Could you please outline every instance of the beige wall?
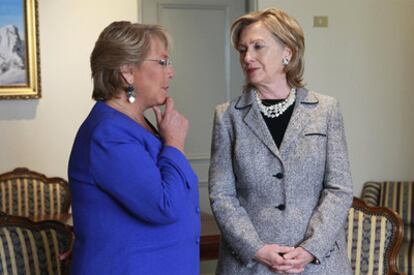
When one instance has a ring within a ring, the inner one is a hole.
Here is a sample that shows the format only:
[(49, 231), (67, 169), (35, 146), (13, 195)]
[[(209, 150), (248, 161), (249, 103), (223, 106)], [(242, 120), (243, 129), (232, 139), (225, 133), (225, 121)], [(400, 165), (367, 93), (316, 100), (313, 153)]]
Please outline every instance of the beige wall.
[[(306, 51), (306, 62), (305, 77), (309, 88), (331, 95), (339, 99), (343, 111), (355, 189), (354, 193), (359, 196), (362, 183), (368, 180), (407, 179), (414, 180), (414, 122), (414, 93), (412, 88), (414, 53), (414, 18), (412, 14), (414, 7), (414, 0), (349, 0), (345, 1), (329, 0), (260, 0), (259, 9), (272, 6), (280, 7), (298, 19), (305, 31)], [(314, 16), (325, 15), (329, 17), (329, 28), (312, 28), (312, 21)]]
[(1, 131), (0, 146), (0, 173), (18, 166), (25, 166), (52, 175), (67, 178), (67, 163), (73, 139), (80, 124), (87, 114), (93, 102), (90, 98), (92, 88), (90, 79), (89, 56), (98, 35), (103, 28), (114, 20), (137, 20), (138, 8), (137, 0), (114, 1), (110, 0), (39, 0), (39, 15), (41, 78), (43, 98), (39, 100), (19, 101), (0, 101), (0, 127)]
[[(413, 75), (414, 49), (414, 17), (410, 14), (414, 9), (414, 0), (353, 0), (343, 1), (321, 0), (308, 1), (304, 0), (261, 0), (258, 8), (273, 5), (281, 6), (297, 18), (304, 27), (307, 41), (306, 64), (306, 78), (310, 88), (335, 96), (340, 100), (344, 113), (356, 194), (359, 193), (362, 182), (371, 179), (414, 179), (414, 146), (410, 143), (414, 139), (413, 112), (414, 96), (411, 86), (411, 79)], [(109, 0), (70, 0), (40, 0), (39, 11), (42, 89), (43, 98), (39, 100), (21, 101), (0, 101), (1, 156), (0, 173), (18, 166), (25, 166), (52, 175), (65, 177), (68, 157), (75, 133), (94, 102), (90, 99), (91, 87), (89, 64), (89, 55), (99, 32), (111, 21), (122, 19), (136, 21), (138, 14), (138, 0), (113, 1)], [(312, 15), (329, 15), (329, 29), (316, 29), (311, 27)]]

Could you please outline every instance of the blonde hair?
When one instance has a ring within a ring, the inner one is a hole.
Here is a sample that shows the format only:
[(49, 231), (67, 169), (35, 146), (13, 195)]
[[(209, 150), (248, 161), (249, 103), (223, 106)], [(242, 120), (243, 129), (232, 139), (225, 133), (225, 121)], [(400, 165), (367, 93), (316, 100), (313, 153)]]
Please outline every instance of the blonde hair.
[[(274, 35), (276, 41), (292, 50), (292, 57), (288, 65), (285, 66), (285, 70), (287, 81), (290, 87), (303, 87), (304, 57), (305, 44), (304, 43), (304, 34), (302, 29), (297, 21), (281, 10), (274, 8), (269, 8), (262, 11), (253, 12), (240, 17), (234, 21), (231, 27), (231, 39), (233, 47), (237, 50), (239, 42), (241, 31), (248, 26), (257, 22), (261, 22), (266, 29)], [(249, 90), (254, 86), (248, 82), (243, 91)]]
[(159, 39), (164, 45), (167, 51), (170, 45), (170, 37), (164, 28), (158, 25), (148, 25), (136, 23), (132, 23), (125, 21), (118, 21), (110, 24), (102, 31), (96, 42), (90, 58), (90, 63), (93, 81), (93, 89), (92, 98), (96, 100), (107, 100), (118, 95), (119, 92), (126, 89), (126, 84), (120, 73), (121, 66), (128, 64), (140, 65), (147, 56), (151, 48), (151, 39), (155, 37)]

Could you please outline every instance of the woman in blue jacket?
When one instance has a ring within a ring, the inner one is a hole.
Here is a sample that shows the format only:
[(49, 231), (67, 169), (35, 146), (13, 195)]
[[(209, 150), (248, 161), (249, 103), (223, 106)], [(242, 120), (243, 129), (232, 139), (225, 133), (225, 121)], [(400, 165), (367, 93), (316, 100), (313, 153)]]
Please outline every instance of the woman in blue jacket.
[[(92, 96), (96, 103), (78, 131), (71, 153), (68, 170), (71, 192), (75, 237), (71, 274), (152, 274), (199, 274), (199, 247), (200, 227), (197, 178), (184, 155), (184, 144), (188, 127), (188, 120), (174, 109), (173, 101), (168, 95), (169, 84), (174, 74), (168, 52), (169, 36), (161, 26), (124, 22), (114, 22), (104, 29), (97, 40), (90, 59), (94, 87)], [(144, 112), (151, 107), (154, 111), (158, 127), (153, 126), (144, 116)], [(166, 105), (162, 113), (159, 105)]]

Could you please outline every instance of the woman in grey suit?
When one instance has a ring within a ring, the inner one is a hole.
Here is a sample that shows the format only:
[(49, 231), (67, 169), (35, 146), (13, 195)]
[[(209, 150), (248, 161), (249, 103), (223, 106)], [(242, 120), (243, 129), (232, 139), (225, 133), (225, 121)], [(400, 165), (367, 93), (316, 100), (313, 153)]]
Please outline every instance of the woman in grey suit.
[(349, 165), (342, 116), (337, 102), (334, 98), (304, 89), (303, 81), (304, 34), (296, 20), (280, 10), (273, 8), (262, 11), (250, 13), (239, 18), (233, 23), (231, 36), (233, 45), (240, 55), (240, 62), (246, 77), (246, 85), (241, 96), (216, 108), (214, 123), (209, 184), (211, 206), (222, 233), (222, 238), (217, 274), (283, 274), (290, 273), (313, 274), (352, 274), (351, 268), (346, 253), (344, 224), (352, 199), (352, 182)]

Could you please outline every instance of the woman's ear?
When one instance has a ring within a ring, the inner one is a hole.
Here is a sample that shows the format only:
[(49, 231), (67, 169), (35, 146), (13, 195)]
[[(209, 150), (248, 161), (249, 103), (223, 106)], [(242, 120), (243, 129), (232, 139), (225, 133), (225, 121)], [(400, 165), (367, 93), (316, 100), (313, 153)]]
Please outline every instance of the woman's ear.
[(125, 84), (132, 84), (133, 82), (133, 66), (130, 64), (125, 64), (120, 67), (120, 72), (123, 78), (127, 83)]
[(289, 59), (287, 60), (291, 60), (292, 58), (293, 53), (291, 49), (289, 47), (285, 47), (283, 53), (283, 57)]

